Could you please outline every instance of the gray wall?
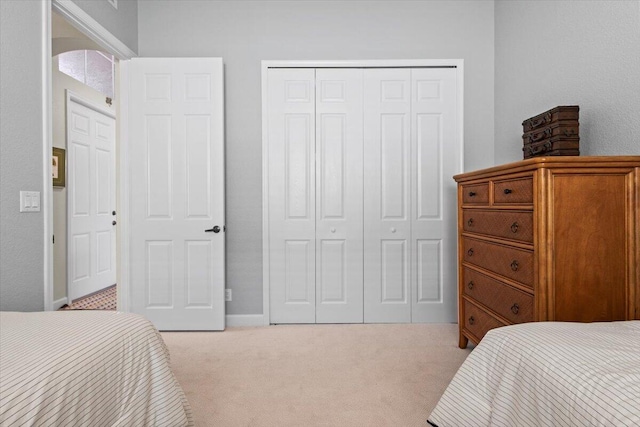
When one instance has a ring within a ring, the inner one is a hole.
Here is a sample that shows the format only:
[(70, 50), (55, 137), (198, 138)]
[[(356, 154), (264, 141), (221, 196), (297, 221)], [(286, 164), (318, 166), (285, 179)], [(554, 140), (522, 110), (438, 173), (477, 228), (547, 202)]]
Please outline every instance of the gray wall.
[(42, 42), (41, 38), (43, 23), (40, 2), (9, 1), (1, 0), (0, 5), (0, 256), (0, 310), (29, 311), (43, 310), (44, 304), (44, 288), (43, 284), (44, 270), (44, 217), (42, 213), (19, 213), (19, 190), (43, 191), (42, 96)]
[(580, 147), (582, 155), (640, 155), (640, 1), (630, 1), (495, 1), (495, 159), (497, 164), (522, 159), (522, 120), (559, 105), (580, 105)]
[(112, 34), (136, 53), (138, 52), (138, 0), (118, 0), (116, 9), (105, 0), (74, 0), (72, 1), (104, 27)]
[(426, 59), (461, 58), (465, 60), (465, 169), (472, 169), (493, 165), (494, 63), (494, 4), (486, 1), (323, 1), (139, 1), (139, 55), (147, 57), (158, 56), (181, 57), (198, 56), (221, 57), (225, 60), (227, 220), (227, 286), (233, 289), (233, 301), (227, 305), (227, 314), (262, 314), (262, 277), (261, 76), (260, 61), (280, 59)]

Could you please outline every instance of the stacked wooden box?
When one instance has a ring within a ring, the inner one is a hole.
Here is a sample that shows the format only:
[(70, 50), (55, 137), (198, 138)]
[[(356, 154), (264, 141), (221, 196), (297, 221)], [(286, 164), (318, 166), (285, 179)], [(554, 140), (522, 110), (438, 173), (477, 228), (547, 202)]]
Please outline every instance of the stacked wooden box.
[(541, 156), (579, 156), (579, 106), (559, 106), (541, 114), (523, 121), (523, 147), (524, 159)]

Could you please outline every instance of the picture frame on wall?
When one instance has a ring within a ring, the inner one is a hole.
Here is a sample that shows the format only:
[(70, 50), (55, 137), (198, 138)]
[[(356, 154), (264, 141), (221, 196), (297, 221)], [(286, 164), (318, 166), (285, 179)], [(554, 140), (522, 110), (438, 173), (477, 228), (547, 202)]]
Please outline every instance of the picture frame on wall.
[(58, 148), (54, 147), (52, 154), (52, 178), (54, 187), (65, 187), (66, 169), (66, 153), (64, 148)]

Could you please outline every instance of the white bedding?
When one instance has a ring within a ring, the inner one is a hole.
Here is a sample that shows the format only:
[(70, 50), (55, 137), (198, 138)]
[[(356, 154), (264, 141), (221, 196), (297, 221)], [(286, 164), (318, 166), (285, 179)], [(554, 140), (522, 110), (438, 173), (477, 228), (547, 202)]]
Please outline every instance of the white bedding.
[(500, 328), (490, 331), (468, 357), (455, 376), (429, 418), (429, 423), (441, 427), (464, 426), (612, 426), (640, 426), (640, 321), (605, 323), (573, 323), (551, 322), (529, 323)]
[(191, 411), (184, 394), (170, 369), (168, 351), (159, 334), (152, 324), (139, 315), (102, 311), (66, 311), (60, 312), (25, 313), (0, 312), (0, 426), (164, 426), (173, 427), (193, 425)]

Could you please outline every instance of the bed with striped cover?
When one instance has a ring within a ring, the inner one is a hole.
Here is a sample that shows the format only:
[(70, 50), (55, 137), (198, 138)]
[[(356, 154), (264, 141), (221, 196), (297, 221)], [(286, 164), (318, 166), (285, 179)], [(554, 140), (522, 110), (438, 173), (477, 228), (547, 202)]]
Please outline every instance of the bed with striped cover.
[(522, 324), (500, 328), (490, 331), (464, 362), (428, 419), (429, 424), (441, 427), (464, 426), (557, 426), (640, 426), (640, 321), (605, 323), (589, 323), (543, 322)]
[(182, 390), (170, 369), (168, 351), (159, 333), (151, 323), (139, 315), (110, 311), (61, 311), (32, 313), (0, 312), (0, 427), (21, 426), (162, 426), (173, 427), (193, 425), (190, 407)]

